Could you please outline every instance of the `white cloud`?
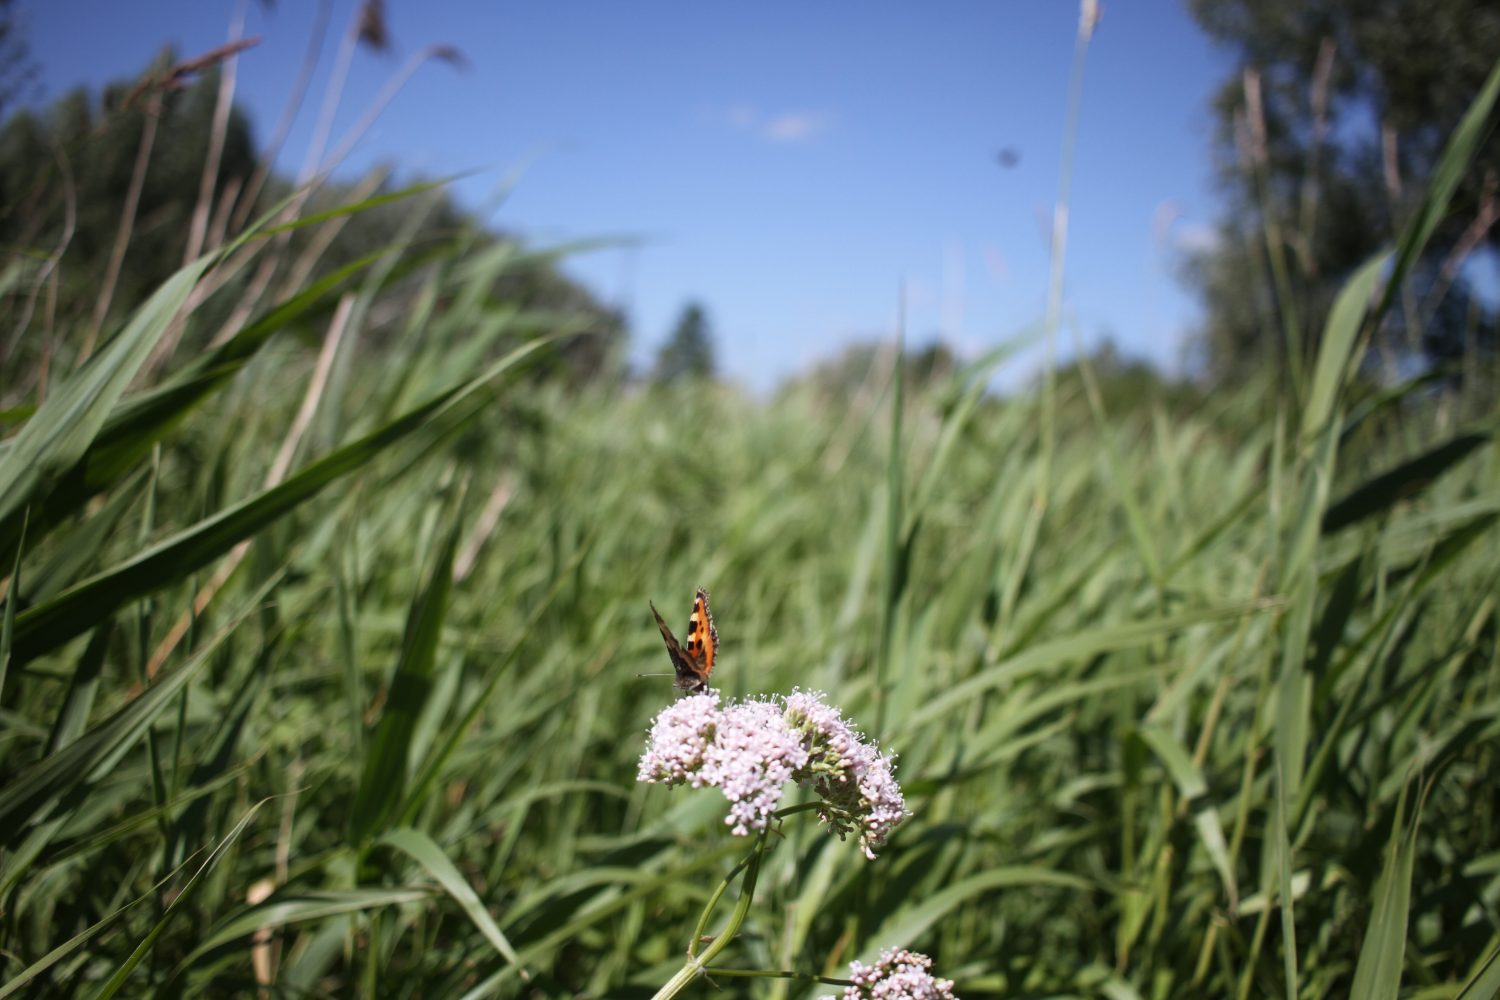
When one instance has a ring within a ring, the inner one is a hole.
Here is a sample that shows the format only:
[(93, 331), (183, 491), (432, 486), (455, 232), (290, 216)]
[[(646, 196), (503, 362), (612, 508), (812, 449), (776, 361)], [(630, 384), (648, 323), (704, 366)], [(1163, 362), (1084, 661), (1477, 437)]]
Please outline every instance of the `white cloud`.
[(759, 117), (759, 113), (753, 106), (746, 104), (740, 104), (729, 108), (725, 115), (725, 120), (731, 127), (742, 130), (748, 130), (753, 129)]
[(1220, 234), (1216, 227), (1210, 224), (1198, 222), (1184, 222), (1174, 226), (1173, 245), (1179, 251), (1189, 253), (1209, 252), (1217, 248), (1220, 242)]
[(823, 130), (825, 124), (823, 116), (811, 113), (799, 112), (778, 115), (768, 120), (760, 130), (760, 135), (768, 141), (778, 143), (787, 143), (807, 140)]
[(815, 112), (800, 111), (765, 114), (752, 105), (741, 103), (728, 108), (719, 117), (724, 124), (737, 131), (744, 132), (769, 143), (785, 144), (807, 141), (826, 129), (829, 119), (827, 115)]
[(1213, 251), (1220, 243), (1220, 235), (1216, 227), (1210, 223), (1188, 217), (1175, 199), (1169, 199), (1159, 203), (1152, 215), (1152, 236), (1158, 250), (1171, 250), (1179, 253), (1194, 254)]

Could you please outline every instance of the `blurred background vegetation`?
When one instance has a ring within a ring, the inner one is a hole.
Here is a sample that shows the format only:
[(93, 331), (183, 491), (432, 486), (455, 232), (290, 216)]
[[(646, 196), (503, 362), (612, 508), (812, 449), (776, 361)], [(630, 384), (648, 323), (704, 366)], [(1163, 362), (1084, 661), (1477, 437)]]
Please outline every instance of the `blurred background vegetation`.
[[(875, 863), (795, 817), (776, 840), (730, 966), (829, 976), (890, 946), (922, 949), (963, 996), (1492, 996), (1500, 986), (1500, 492), (1495, 315), (1471, 286), (1470, 262), (1496, 250), (1500, 13), (1483, 4), (1192, 2), (1194, 16), (1244, 61), (1216, 98), (1225, 214), (1220, 238), (1186, 265), (1206, 307), (1193, 367), (1171, 378), (1106, 346), (1001, 393), (994, 378), (1018, 344), (966, 358), (944, 344), (854, 343), (758, 400), (717, 379), (714, 316), (689, 301), (652, 365), (626, 364), (627, 319), (557, 267), (576, 246), (538, 247), (483, 226), (434, 183), (285, 177), (224, 96), (224, 52), (162, 58), (101, 95), (76, 91), (39, 112), (16, 107), (34, 71), (11, 0), (0, 3), (0, 581), (0, 996), (127, 995), (651, 997), (681, 964), (696, 913), (741, 852), (714, 794), (641, 787), (633, 778), (648, 721), (673, 696), (666, 681), (635, 676), (666, 668), (647, 599), (681, 624), (693, 585), (713, 586), (727, 696), (817, 687), (898, 756), (912, 816)], [(831, 987), (725, 976), (696, 988), (739, 996), (817, 996)], [(383, 44), (379, 5), (363, 6), (360, 43)]]

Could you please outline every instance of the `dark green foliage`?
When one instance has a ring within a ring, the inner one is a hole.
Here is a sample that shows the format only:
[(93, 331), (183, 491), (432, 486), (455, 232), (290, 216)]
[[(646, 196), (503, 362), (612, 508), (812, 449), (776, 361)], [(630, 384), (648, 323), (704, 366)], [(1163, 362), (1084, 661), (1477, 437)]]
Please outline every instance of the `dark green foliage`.
[[(61, 272), (60, 301), (88, 315), (112, 250), (148, 114), (158, 118), (152, 157), (141, 192), (137, 222), (121, 272), (116, 301), (126, 312), (181, 266), (208, 145), (218, 85), (218, 73), (210, 72), (184, 89), (139, 91), (127, 108), (122, 104), (135, 85), (117, 83), (97, 98), (80, 89), (67, 94), (42, 113), (24, 111), (11, 117), (0, 131), (0, 241), (13, 252), (22, 247), (46, 255), (67, 235), (65, 223), (70, 211), (77, 214)], [(254, 141), (245, 115), (236, 111), (230, 117), (216, 182), (220, 190), (228, 183), (245, 184), (255, 168)], [(170, 51), (158, 58), (158, 69), (170, 65), (175, 59)]]
[(714, 349), (712, 335), (704, 308), (696, 301), (685, 306), (671, 333), (658, 351), (653, 377), (657, 383), (667, 384), (683, 380), (703, 380), (712, 378), (715, 373)]
[[(1283, 372), (1292, 391), (1317, 348), (1317, 337), (1337, 289), (1361, 262), (1394, 239), (1410, 217), (1448, 136), (1493, 68), (1500, 48), (1500, 9), (1482, 0), (1370, 3), (1353, 0), (1319, 0), (1315, 3), (1193, 0), (1192, 11), (1208, 33), (1235, 53), (1244, 71), (1226, 81), (1215, 99), (1221, 184), (1232, 205), (1214, 246), (1187, 261), (1186, 279), (1199, 290), (1206, 307), (1202, 362), (1216, 378), (1242, 382), (1263, 365)], [(1482, 145), (1423, 257), (1414, 264), (1377, 341), (1374, 369), (1387, 377), (1415, 362), (1438, 363), (1496, 347), (1496, 317), (1478, 308), (1458, 267), (1478, 247), (1500, 248), (1500, 227), (1483, 224), (1495, 210), (1500, 175), (1500, 137), (1492, 132)]]
[(15, 0), (0, 0), (0, 121), (4, 120), (15, 102), (26, 97), (38, 74), (38, 68), (31, 56), (30, 49), (25, 33), (25, 21), (18, 13)]
[[(0, 126), (0, 265), (19, 269), (21, 287), (0, 299), (0, 365), (23, 375), (0, 382), (0, 406), (34, 397), (42, 371), (71, 364), (89, 338), (87, 331), (122, 224), (124, 207), (149, 115), (157, 121), (148, 164), (116, 287), (100, 335), (107, 337), (128, 314), (182, 265), (209, 144), (220, 77), (212, 68), (179, 90), (161, 83), (176, 57), (168, 50), (140, 80), (112, 85), (100, 96), (74, 90), (42, 113), (20, 112)], [(624, 326), (621, 317), (559, 271), (552, 256), (525, 254), (512, 240), (483, 230), (438, 186), (428, 195), (425, 213), (413, 214), (407, 204), (373, 204), (397, 192), (387, 176), (368, 182), (332, 182), (312, 192), (301, 214), (307, 218), (352, 202), (369, 203), (361, 211), (332, 216), (326, 227), (304, 228), (267, 240), (278, 252), (231, 268), (226, 292), (199, 306), (199, 321), (183, 335), (184, 354), (207, 348), (236, 305), (234, 295), (261, 286), (262, 314), (307, 290), (308, 284), (368, 262), (372, 252), (401, 242), (427, 255), (460, 245), (472, 253), (507, 248), (523, 261), (498, 273), (488, 293), (490, 303), (569, 319), (569, 336), (557, 339), (547, 370), (577, 383), (612, 375)], [(261, 157), (246, 117), (236, 107), (228, 117), (211, 206), (215, 220), (250, 220), (285, 205), (296, 193), (287, 181), (273, 175), (252, 205), (243, 200)], [(371, 329), (368, 344), (381, 349), (408, 332), (398, 323)], [(59, 311), (37, 308), (37, 298), (55, 295)], [(269, 258), (270, 272), (252, 279), (253, 268)], [(57, 328), (75, 331), (74, 338), (57, 337)], [(60, 252), (55, 271), (43, 262)], [(294, 277), (303, 285), (293, 291), (285, 283)]]

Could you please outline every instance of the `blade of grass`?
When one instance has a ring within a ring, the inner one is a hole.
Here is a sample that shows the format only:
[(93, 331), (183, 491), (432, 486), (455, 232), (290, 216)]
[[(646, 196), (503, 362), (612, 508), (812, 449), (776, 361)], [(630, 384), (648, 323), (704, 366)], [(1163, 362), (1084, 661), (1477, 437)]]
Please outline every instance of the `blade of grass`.
[(130, 975), (151, 950), (151, 946), (162, 933), (177, 913), (191, 897), (205, 874), (213, 870), (226, 851), (236, 842), (253, 817), (267, 800), (262, 800), (254, 804), (218, 844), (210, 855), (181, 888), (168, 905), (162, 916), (117, 970), (93, 996), (98, 1000), (106, 1000), (118, 992)]
[(205, 667), (218, 647), (257, 607), (260, 601), (281, 579), (275, 574), (251, 597), (233, 618), (186, 662), (120, 708), (112, 716), (72, 742), (13, 775), (0, 790), (0, 827), (19, 833), (29, 819), (56, 803), (81, 782), (92, 780), (112, 770), (124, 754), (138, 742), (154, 720)]
[(227, 508), (117, 566), (73, 586), (50, 601), (27, 610), (17, 617), (16, 656), (22, 662), (51, 650), (96, 624), (126, 602), (181, 579), (319, 494), (327, 486), (387, 452), (391, 445), (448, 417), (462, 422), (473, 418), (474, 411), (460, 412), (460, 407), (495, 378), (538, 349), (543, 340), (535, 340), (511, 352), (477, 378), (448, 389), (412, 411), (307, 466), (282, 483)]
[[(410, 827), (388, 830), (377, 839), (376, 846), (384, 845), (402, 851), (423, 867), (455, 901), (500, 955), (513, 965), (520, 966), (520, 960), (510, 943), (475, 892), (444, 852), (427, 834)], [(523, 968), (518, 968), (522, 980), (530, 981), (530, 974)]]
[(1399, 995), (1404, 961), (1410, 903), (1412, 873), (1422, 806), (1419, 800), (1408, 821), (1403, 822), (1406, 795), (1404, 791), (1397, 805), (1383, 866), (1374, 890), (1373, 904), (1349, 995), (1356, 1000), (1393, 1000)]
[(452, 585), (452, 564), (463, 521), (455, 512), (444, 542), (429, 565), (426, 581), (411, 603), (400, 654), (375, 733), (368, 750), (350, 816), (350, 842), (361, 852), (400, 808), (408, 779), (408, 759), (412, 736), (431, 689), (431, 677)]

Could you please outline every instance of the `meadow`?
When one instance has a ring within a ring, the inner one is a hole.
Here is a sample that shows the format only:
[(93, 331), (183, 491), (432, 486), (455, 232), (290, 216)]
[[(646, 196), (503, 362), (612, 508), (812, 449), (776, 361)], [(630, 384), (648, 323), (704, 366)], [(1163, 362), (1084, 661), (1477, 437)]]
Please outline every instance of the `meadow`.
[[(556, 254), (457, 239), (380, 247), (241, 315), (229, 307), (280, 239), (392, 205), (419, 214), (426, 190), (407, 190), (286, 221), (278, 210), (171, 276), (94, 352), (60, 358), (36, 404), (10, 408), (0, 458), (0, 550), (7, 582), (0, 650), (0, 995), (482, 997), (824, 996), (841, 991), (849, 963), (905, 946), (925, 953), (961, 997), (1489, 997), (1500, 988), (1500, 531), (1500, 464), (1493, 401), (1366, 379), (1365, 347), (1485, 128), (1500, 73), (1455, 136), (1425, 204), (1397, 247), (1350, 278), (1297, 391), (1267, 381), (1173, 405), (1150, 397), (1114, 411), (1087, 363), (1020, 393), (991, 390), (1008, 348), (919, 382), (887, 351), (843, 385), (807, 380), (763, 401), (710, 382), (577, 384), (559, 375), (574, 321), (495, 292)], [(717, 789), (665, 788), (636, 780), (652, 717), (675, 701), (669, 666), (647, 602), (681, 627), (695, 586), (709, 588), (721, 643), (712, 680), (724, 699), (815, 690), (895, 758), (908, 815), (871, 859), (817, 822), (796, 790), (765, 835), (734, 836)], [(197, 345), (158, 365), (163, 342)]]

